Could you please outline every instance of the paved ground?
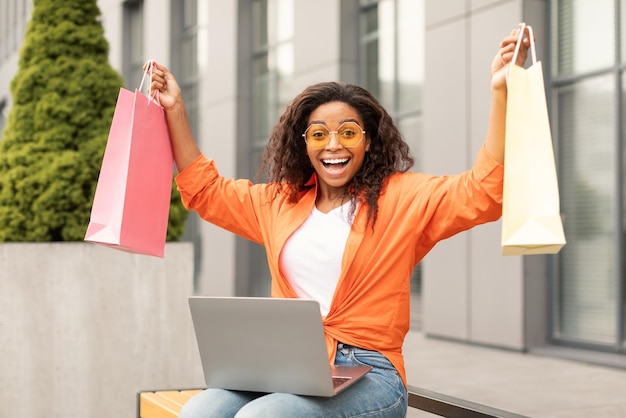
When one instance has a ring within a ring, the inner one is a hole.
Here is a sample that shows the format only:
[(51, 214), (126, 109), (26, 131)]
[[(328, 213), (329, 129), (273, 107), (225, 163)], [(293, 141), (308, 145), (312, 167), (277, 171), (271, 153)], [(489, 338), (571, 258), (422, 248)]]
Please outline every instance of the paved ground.
[[(420, 331), (411, 331), (406, 339), (404, 349), (409, 384), (415, 386), (535, 418), (626, 418), (626, 370), (592, 365), (580, 362), (477, 346), (425, 337)], [(420, 411), (410, 410), (408, 418), (431, 417), (435, 415)]]

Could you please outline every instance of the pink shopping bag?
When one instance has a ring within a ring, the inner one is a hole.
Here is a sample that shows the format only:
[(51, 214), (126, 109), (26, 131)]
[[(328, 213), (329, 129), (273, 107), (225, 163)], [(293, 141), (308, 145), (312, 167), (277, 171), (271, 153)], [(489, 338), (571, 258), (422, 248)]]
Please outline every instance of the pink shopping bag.
[(107, 142), (92, 208), (90, 220), (84, 240), (128, 252), (163, 257), (168, 223), (174, 161), (164, 111), (154, 99), (146, 97), (141, 91), (141, 87), (132, 92), (121, 87)]

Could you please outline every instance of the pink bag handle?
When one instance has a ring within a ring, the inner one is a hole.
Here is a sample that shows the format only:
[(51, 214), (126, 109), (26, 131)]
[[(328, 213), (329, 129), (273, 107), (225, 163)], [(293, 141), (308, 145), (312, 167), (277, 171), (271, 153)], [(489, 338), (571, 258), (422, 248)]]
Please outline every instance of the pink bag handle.
[[(148, 60), (144, 66), (144, 68), (147, 68), (143, 73), (142, 79), (139, 87), (139, 91), (142, 91), (143, 84), (145, 80), (146, 75), (148, 75), (149, 70), (150, 81), (152, 77), (152, 68), (155, 60), (150, 59), (152, 60)], [(159, 89), (155, 90), (154, 96), (152, 93), (151, 84), (150, 82), (149, 86), (148, 97), (149, 98), (148, 105), (153, 101), (160, 106), (159, 93)]]

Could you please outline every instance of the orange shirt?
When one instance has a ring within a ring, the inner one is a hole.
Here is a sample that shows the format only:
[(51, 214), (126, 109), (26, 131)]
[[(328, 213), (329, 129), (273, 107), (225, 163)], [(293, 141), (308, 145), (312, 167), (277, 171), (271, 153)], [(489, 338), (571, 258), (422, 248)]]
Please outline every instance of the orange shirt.
[[(437, 176), (420, 173), (397, 173), (390, 177), (379, 199), (379, 213), (374, 229), (370, 225), (366, 227), (367, 205), (359, 205), (343, 255), (342, 270), (329, 311), (323, 321), (330, 361), (334, 360), (337, 341), (367, 349), (378, 351), (392, 362), (406, 383), (402, 345), (410, 324), (410, 277), (415, 266), (439, 241), (479, 224), (498, 219), (501, 215), (503, 168), (482, 147), (471, 170), (452, 176)], [(253, 185), (250, 181), (229, 179), (220, 176), (212, 160), (201, 155), (175, 177), (185, 207), (196, 211), (204, 220), (265, 246), (272, 280), (272, 297), (297, 297), (279, 267), (279, 257), (285, 241), (304, 221), (314, 208), (317, 186), (315, 175), (310, 189), (303, 193), (297, 203), (289, 204), (285, 195), (274, 196), (273, 188), (266, 184)]]

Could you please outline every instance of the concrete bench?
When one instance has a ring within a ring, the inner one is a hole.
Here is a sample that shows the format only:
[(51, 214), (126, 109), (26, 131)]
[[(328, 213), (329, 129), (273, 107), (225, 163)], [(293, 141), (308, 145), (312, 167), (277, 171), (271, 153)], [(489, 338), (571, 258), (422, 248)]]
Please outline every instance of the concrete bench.
[[(409, 408), (414, 408), (444, 417), (455, 418), (529, 418), (521, 415), (446, 395), (424, 389), (409, 386), (408, 401)], [(138, 418), (176, 418), (179, 412), (186, 401), (203, 389), (192, 389), (188, 390), (172, 390), (139, 392), (138, 397)]]

